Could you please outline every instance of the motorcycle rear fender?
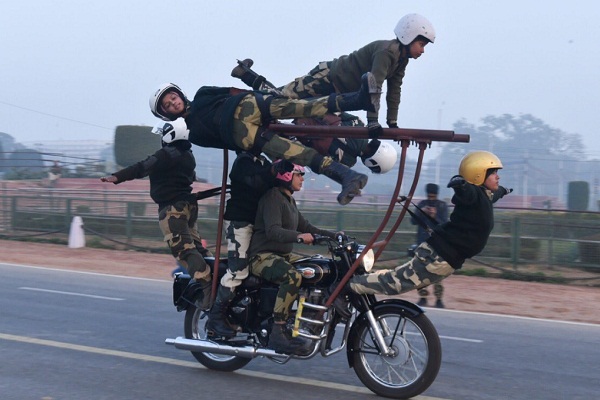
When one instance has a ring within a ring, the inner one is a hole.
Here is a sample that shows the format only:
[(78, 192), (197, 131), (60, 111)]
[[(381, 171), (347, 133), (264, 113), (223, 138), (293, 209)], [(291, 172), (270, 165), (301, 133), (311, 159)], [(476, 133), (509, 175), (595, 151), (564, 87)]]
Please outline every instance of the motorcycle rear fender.
[[(400, 315), (414, 318), (424, 313), (424, 311), (417, 305), (408, 301), (400, 299), (385, 299), (374, 304), (372, 307), (373, 312), (376, 312), (378, 308), (391, 305), (397, 308)], [(361, 323), (368, 324), (366, 313), (362, 312), (354, 321), (348, 336), (347, 358), (349, 367), (353, 369), (353, 364), (351, 355), (355, 350), (352, 345), (357, 334), (357, 327)]]
[(190, 305), (194, 306), (196, 300), (202, 293), (201, 282), (191, 282), (191, 277), (186, 274), (176, 274), (173, 285), (173, 302), (179, 312), (186, 310)]
[[(191, 279), (190, 275), (182, 273), (175, 274), (173, 285), (173, 302), (179, 312), (186, 310), (190, 305), (194, 305), (196, 300), (202, 293), (199, 283), (195, 282), (190, 283)], [(227, 259), (220, 259), (219, 262), (219, 274), (218, 272), (219, 279), (224, 275), (227, 269)], [(214, 275), (214, 269), (215, 257), (205, 257), (204, 259)]]

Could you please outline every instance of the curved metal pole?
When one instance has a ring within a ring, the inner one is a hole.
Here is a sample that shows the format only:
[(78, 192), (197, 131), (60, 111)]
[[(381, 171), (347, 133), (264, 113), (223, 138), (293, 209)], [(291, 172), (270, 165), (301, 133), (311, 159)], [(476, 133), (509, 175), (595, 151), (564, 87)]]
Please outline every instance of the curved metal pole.
[(221, 244), (223, 228), (223, 218), (224, 212), (228, 173), (228, 150), (224, 149), (223, 152), (223, 168), (221, 192), (219, 199), (219, 209), (217, 233), (215, 252), (215, 259), (213, 271), (211, 300), (214, 301), (217, 291), (219, 271), (219, 267)]
[[(396, 186), (389, 205), (385, 215), (377, 230), (373, 234), (359, 258), (354, 262), (348, 272), (344, 276), (332, 294), (327, 301), (325, 305), (329, 307), (352, 276), (362, 261), (363, 258), (367, 251), (375, 246), (383, 248), (387, 245), (387, 241), (378, 242), (376, 243), (377, 238), (379, 237), (386, 225), (397, 203), (396, 199), (398, 198), (399, 193), (403, 178), (406, 160), (407, 149), (410, 143), (410, 140), (403, 140), (401, 144), (401, 153), (399, 169)], [(377, 261), (377, 255), (374, 260)]]
[[(428, 143), (419, 142), (419, 154), (414, 176), (412, 184), (407, 197), (409, 203), (412, 199), (412, 198), (416, 189), (420, 175), (423, 160), (425, 151), (428, 145)], [(393, 226), (384, 240), (386, 244), (390, 241), (393, 235), (394, 235), (403, 219), (407, 211), (406, 207), (402, 207), (402, 209), (395, 222)], [(377, 260), (381, 253), (385, 248), (380, 246), (375, 254), (375, 259)], [(395, 199), (391, 199), (397, 202), (397, 197)]]

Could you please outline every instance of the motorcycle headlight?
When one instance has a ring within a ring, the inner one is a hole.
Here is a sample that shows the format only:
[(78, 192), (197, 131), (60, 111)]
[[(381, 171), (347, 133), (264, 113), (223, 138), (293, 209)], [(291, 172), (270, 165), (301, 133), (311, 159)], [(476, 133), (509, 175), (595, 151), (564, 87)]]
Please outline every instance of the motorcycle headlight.
[[(374, 251), (370, 248), (364, 255), (362, 259), (361, 265), (365, 270), (366, 272), (370, 272), (374, 265)], [(357, 251), (357, 256), (359, 256), (363, 253), (365, 246), (361, 245), (358, 252)]]

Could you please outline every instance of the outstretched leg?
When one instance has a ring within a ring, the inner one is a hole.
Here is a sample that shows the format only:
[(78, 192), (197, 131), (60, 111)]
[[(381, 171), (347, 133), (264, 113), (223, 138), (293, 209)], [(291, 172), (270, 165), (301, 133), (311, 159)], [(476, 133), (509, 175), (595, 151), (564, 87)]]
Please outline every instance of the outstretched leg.
[(379, 294), (394, 295), (401, 294), (414, 289), (418, 289), (440, 281), (452, 274), (455, 270), (445, 261), (425, 242), (415, 248), (415, 256), (408, 262), (391, 270), (383, 270), (365, 275), (355, 276), (349, 281), (349, 286), (352, 291), (359, 294)]

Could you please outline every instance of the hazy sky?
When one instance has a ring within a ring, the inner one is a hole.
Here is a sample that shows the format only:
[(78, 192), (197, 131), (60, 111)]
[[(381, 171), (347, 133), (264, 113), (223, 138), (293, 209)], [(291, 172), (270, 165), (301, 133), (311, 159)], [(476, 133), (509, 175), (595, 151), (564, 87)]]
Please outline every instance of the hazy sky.
[[(485, 115), (531, 114), (557, 129), (582, 135), (588, 155), (600, 158), (600, 137), (596, 133), (600, 125), (600, 22), (600, 1), (435, 0), (423, 1), (305, 0), (292, 2), (279, 0), (241, 1), (213, 0), (191, 1), (172, 0), (34, 1), (4, 1), (0, 7), (0, 131), (10, 134), (18, 141), (96, 139), (112, 141), (116, 125), (133, 124), (153, 125), (158, 121), (149, 113), (148, 96), (160, 83), (171, 81), (178, 84), (191, 96), (203, 85), (244, 87), (240, 80), (229, 77), (237, 59), (254, 58), (256, 70), (278, 86), (308, 72), (318, 61), (329, 60), (359, 48), (373, 40), (393, 38), (394, 25), (405, 14), (415, 12), (426, 16), (436, 28), (437, 38), (420, 59), (409, 62), (402, 90), (399, 125), (406, 128), (449, 129), (461, 117), (476, 125)], [(385, 122), (385, 109), (381, 110), (380, 121)]]

